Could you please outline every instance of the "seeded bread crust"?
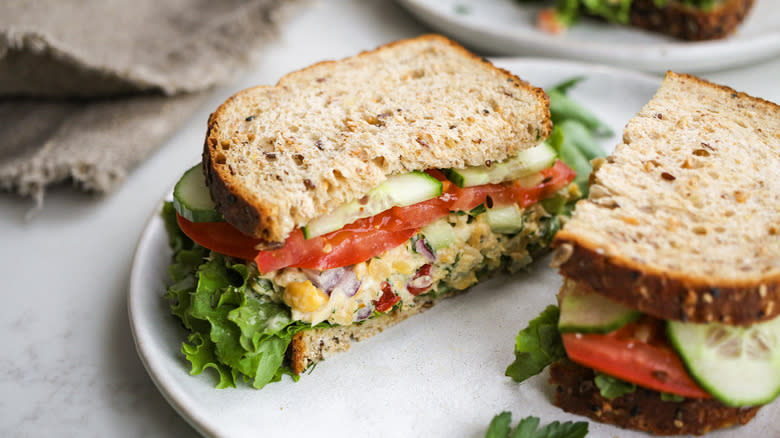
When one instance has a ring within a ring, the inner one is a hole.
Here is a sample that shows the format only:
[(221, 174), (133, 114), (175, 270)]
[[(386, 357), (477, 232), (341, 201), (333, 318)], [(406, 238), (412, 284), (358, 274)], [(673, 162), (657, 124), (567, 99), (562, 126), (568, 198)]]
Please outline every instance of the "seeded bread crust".
[(687, 278), (676, 278), (661, 271), (637, 268), (618, 257), (607, 257), (597, 249), (588, 247), (588, 243), (573, 242), (576, 237), (563, 234), (555, 245), (554, 263), (564, 277), (574, 279), (589, 288), (618, 302), (647, 314), (663, 319), (693, 322), (720, 322), (733, 325), (747, 325), (777, 317), (776, 303), (780, 303), (780, 279), (765, 279), (760, 284), (739, 286), (696, 282)]
[(714, 430), (747, 424), (755, 415), (761, 407), (736, 408), (726, 406), (713, 399), (688, 399), (678, 402), (662, 400), (659, 392), (639, 387), (632, 393), (613, 399), (607, 399), (602, 396), (594, 381), (594, 371), (567, 360), (550, 365), (550, 383), (556, 386), (555, 404), (567, 412), (588, 417), (596, 421), (616, 425), (623, 428), (645, 431), (658, 435), (680, 435), (691, 434), (700, 435)]
[(554, 262), (561, 274), (631, 307), (660, 318), (696, 322), (718, 321), (742, 326), (778, 316), (780, 296), (780, 106), (694, 77), (669, 72), (655, 97), (626, 126), (623, 142), (592, 174), (589, 198), (578, 203), (573, 216), (554, 239)]
[(306, 330), (296, 333), (293, 337), (290, 348), (289, 360), (290, 366), (295, 374), (300, 374), (310, 366), (336, 353), (347, 351), (350, 347), (351, 342), (358, 342), (380, 333), (385, 329), (402, 321), (410, 316), (421, 313), (436, 304), (443, 296), (438, 298), (420, 297), (415, 306), (395, 309), (384, 315), (369, 319), (362, 323), (343, 327), (337, 326), (325, 328)]
[(683, 5), (676, 2), (670, 2), (667, 6), (660, 8), (655, 5), (653, 0), (634, 0), (631, 5), (629, 20), (631, 25), (653, 31), (662, 33), (680, 39), (695, 41), (719, 39), (732, 34), (744, 19), (752, 7), (754, 0), (726, 0), (719, 4), (709, 11)]
[(487, 160), (499, 161), (535, 145), (550, 134), (549, 99), (545, 93), (441, 36), (429, 35), (397, 42), (339, 61), (326, 61), (284, 76), (276, 86), (262, 86), (244, 90), (229, 98), (210, 116), (203, 155), (203, 164), (207, 182), (218, 211), (235, 227), (270, 244), (283, 242), (291, 231), (341, 204), (356, 199), (392, 175), (415, 170), (481, 165)]

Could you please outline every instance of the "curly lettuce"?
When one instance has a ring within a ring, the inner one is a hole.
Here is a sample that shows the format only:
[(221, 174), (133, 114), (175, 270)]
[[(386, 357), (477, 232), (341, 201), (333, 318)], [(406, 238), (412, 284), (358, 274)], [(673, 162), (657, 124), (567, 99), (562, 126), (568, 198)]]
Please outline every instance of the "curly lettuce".
[(270, 382), (279, 381), (285, 373), (297, 380), (297, 376), (284, 363), (285, 353), (295, 332), (312, 327), (300, 322), (294, 322), (287, 307), (255, 292), (248, 284), (250, 280), (250, 267), (197, 245), (178, 228), (172, 204), (166, 202), (162, 212), (169, 238), (169, 244), (173, 251), (173, 261), (169, 269), (171, 279), (166, 296), (172, 312), (191, 333), (180, 350), (191, 364), (191, 374), (196, 375), (209, 368), (215, 370), (219, 379), (217, 388), (235, 387), (239, 376), (258, 390)]

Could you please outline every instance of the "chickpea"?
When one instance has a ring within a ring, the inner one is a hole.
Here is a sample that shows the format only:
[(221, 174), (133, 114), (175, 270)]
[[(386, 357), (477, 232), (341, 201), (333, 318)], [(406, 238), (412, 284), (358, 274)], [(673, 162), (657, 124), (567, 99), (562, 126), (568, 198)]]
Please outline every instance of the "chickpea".
[(317, 310), (325, 304), (328, 300), (328, 295), (320, 289), (313, 285), (311, 281), (307, 280), (303, 281), (290, 282), (284, 290), (282, 297), (284, 302), (292, 308), (300, 312), (309, 313)]

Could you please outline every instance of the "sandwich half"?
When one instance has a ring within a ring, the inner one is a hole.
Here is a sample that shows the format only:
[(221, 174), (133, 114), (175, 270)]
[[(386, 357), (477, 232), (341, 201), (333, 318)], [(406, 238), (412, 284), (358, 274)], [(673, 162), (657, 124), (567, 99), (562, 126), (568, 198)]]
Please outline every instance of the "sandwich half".
[(251, 88), (229, 98), (210, 116), (201, 164), (188, 171), (174, 189), (174, 202), (166, 208), (175, 259), (169, 291), (173, 311), (192, 333), (182, 347), (196, 374), (209, 366), (220, 372), (220, 386), (232, 386), (240, 375), (258, 388), (287, 374), (295, 377), (322, 359), (436, 303), (441, 298), (471, 287), (486, 275), (501, 269), (517, 272), (545, 250), (560, 225), (561, 206), (578, 196), (573, 171), (557, 158), (555, 149), (544, 141), (552, 132), (547, 94), (441, 36), (429, 35), (390, 44), (341, 61), (323, 62), (283, 77), (277, 85)]
[[(547, 346), (554, 351), (549, 381), (556, 387), (555, 403), (565, 410), (603, 422), (663, 435), (697, 434), (748, 422), (762, 406), (774, 400), (780, 392), (780, 202), (780, 106), (691, 76), (669, 72), (653, 99), (626, 126), (622, 142), (604, 162), (594, 166), (588, 199), (577, 202), (573, 216), (555, 237), (553, 263), (565, 279), (558, 295), (559, 310), (551, 307), (532, 326), (544, 325), (561, 335)], [(518, 337), (518, 359), (529, 350)], [(519, 364), (507, 371), (514, 376)]]

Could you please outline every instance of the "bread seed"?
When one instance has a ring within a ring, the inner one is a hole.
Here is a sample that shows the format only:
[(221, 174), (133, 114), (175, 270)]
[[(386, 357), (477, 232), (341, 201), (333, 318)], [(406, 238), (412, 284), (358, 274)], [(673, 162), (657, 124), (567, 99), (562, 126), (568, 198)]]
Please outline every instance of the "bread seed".
[(651, 372), (651, 375), (656, 379), (662, 382), (666, 382), (667, 381), (669, 376), (667, 375), (669, 374), (664, 371), (660, 370), (655, 370)]
[(574, 251), (573, 245), (569, 243), (564, 243), (557, 248), (554, 253), (552, 258), (551, 265), (554, 268), (560, 267), (570, 258)]
[(639, 221), (637, 218), (633, 217), (620, 217), (621, 220), (627, 224), (632, 225), (639, 225)]

